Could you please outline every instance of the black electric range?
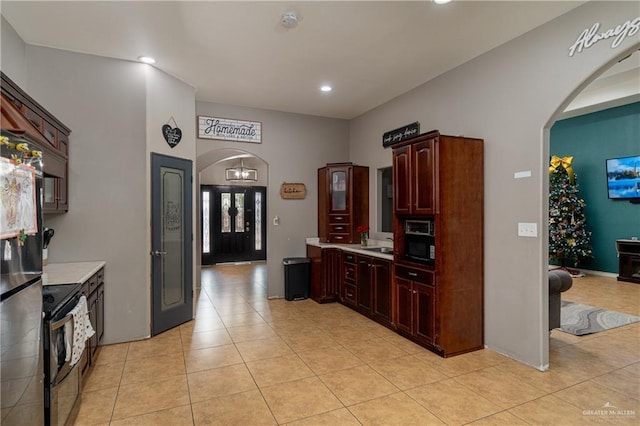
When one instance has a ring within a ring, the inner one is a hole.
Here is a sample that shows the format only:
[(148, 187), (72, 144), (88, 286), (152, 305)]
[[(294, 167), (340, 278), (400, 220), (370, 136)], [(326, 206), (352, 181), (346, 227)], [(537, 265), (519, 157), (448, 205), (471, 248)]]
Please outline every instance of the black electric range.
[(61, 284), (57, 285), (45, 285), (43, 288), (43, 305), (44, 319), (46, 320), (50, 319), (58, 314), (59, 310), (63, 308), (69, 301), (80, 293), (81, 288), (81, 284)]

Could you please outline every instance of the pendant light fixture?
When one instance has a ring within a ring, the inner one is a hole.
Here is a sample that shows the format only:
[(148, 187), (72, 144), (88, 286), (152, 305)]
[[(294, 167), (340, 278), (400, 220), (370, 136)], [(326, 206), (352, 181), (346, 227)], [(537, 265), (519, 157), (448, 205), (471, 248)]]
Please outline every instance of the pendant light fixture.
[(242, 159), (240, 166), (226, 168), (225, 176), (227, 181), (258, 181), (257, 173), (257, 169), (245, 167)]

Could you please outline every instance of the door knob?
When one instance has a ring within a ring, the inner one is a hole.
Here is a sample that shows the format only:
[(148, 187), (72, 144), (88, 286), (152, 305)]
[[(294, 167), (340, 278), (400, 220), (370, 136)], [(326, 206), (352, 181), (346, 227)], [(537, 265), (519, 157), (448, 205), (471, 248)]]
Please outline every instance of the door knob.
[(163, 252), (156, 250), (155, 250), (150, 253), (153, 256), (162, 256), (167, 254), (167, 252)]

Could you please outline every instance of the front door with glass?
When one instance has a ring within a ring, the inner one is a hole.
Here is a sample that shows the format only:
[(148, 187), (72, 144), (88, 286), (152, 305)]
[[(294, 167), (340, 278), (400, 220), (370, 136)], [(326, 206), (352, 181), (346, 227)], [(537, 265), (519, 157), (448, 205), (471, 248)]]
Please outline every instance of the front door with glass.
[(266, 229), (265, 225), (266, 215), (266, 187), (201, 185), (202, 251), (202, 265), (208, 265), (217, 263), (258, 260), (266, 260)]

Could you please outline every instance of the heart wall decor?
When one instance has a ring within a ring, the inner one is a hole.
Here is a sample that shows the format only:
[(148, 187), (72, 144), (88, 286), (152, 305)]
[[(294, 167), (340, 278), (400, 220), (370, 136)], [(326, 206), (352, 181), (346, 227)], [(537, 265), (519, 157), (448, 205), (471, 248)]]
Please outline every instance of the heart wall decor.
[(162, 132), (165, 139), (169, 146), (173, 149), (179, 143), (182, 137), (182, 133), (181, 129), (177, 127), (173, 128), (168, 124), (164, 124), (162, 128)]

